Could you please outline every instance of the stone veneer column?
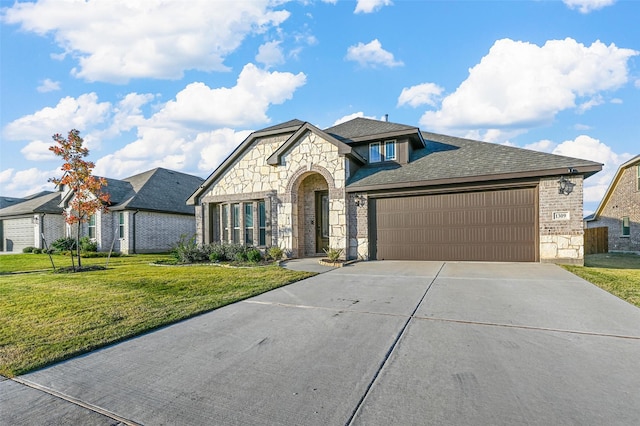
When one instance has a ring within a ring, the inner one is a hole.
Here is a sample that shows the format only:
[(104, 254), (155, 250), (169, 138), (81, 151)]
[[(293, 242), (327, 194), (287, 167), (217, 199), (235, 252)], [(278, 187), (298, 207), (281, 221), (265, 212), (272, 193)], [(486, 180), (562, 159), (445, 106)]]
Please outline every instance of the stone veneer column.
[[(574, 185), (572, 191), (569, 195), (559, 193), (559, 182), (560, 176), (544, 178), (540, 179), (539, 190), (539, 212), (540, 262), (551, 262), (577, 264), (582, 265), (584, 261), (584, 244), (583, 213), (583, 177), (579, 175), (564, 176)], [(554, 214), (568, 213), (569, 219), (562, 219), (554, 218)]]

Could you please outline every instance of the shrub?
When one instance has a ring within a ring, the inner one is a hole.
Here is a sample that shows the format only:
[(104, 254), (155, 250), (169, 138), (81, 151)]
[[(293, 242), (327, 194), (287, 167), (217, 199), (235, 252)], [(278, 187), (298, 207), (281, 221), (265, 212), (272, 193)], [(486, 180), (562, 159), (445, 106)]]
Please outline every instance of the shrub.
[(97, 252), (97, 242), (93, 241), (87, 236), (80, 238), (80, 247), (82, 252)]
[(52, 242), (51, 246), (57, 251), (60, 252), (75, 250), (76, 248), (76, 240), (72, 237), (62, 237)]
[(28, 247), (24, 247), (22, 250), (23, 253), (32, 253), (35, 248), (36, 247), (30, 246), (26, 246)]
[(324, 250), (327, 255), (328, 259), (332, 262), (336, 262), (340, 257), (343, 252), (343, 249), (330, 248), (328, 249), (324, 249)]
[[(109, 257), (109, 252), (84, 252), (80, 254), (82, 258), (102, 258)], [(115, 252), (111, 252), (111, 257), (117, 257), (121, 256), (121, 252), (117, 252), (113, 251)]]
[(280, 247), (276, 246), (271, 246), (267, 251), (268, 256), (275, 261), (278, 261), (282, 259), (283, 255), (283, 251)]
[(248, 257), (246, 252), (244, 251), (239, 251), (241, 252), (237, 252), (234, 256), (234, 260), (238, 262), (246, 262), (248, 261)]
[(187, 237), (186, 235), (182, 235), (180, 239), (173, 247), (171, 253), (178, 262), (183, 263), (190, 263), (207, 260), (208, 258), (197, 244), (195, 235), (191, 237)]
[(255, 248), (250, 248), (252, 249), (247, 250), (246, 255), (249, 262), (256, 263), (260, 262), (262, 259), (262, 254), (259, 250)]
[(36, 254), (40, 254), (43, 253), (43, 250), (39, 248), (33, 248), (32, 253)]

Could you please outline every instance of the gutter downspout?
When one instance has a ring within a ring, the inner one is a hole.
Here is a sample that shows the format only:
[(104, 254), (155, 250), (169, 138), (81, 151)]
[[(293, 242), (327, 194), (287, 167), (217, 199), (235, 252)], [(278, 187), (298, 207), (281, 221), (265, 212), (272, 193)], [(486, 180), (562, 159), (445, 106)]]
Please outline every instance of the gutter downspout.
[(46, 215), (46, 213), (42, 213), (39, 220), (40, 246), (39, 248), (45, 248), (44, 228), (44, 219)]
[(136, 249), (136, 224), (135, 217), (139, 212), (139, 210), (137, 210), (133, 213), (132, 218), (132, 250), (133, 254), (137, 254)]

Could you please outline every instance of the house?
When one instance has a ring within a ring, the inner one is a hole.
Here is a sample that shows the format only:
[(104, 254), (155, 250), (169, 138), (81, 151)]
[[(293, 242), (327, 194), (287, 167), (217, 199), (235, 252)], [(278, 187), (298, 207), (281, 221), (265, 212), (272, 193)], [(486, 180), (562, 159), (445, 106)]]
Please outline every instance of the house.
[(582, 220), (583, 180), (602, 169), (601, 163), (425, 132), (416, 127), (385, 121), (357, 118), (324, 130), (297, 119), (256, 131), (249, 135), (189, 198), (188, 203), (195, 206), (197, 232), (200, 243), (227, 241), (263, 247), (278, 245), (291, 257), (317, 256), (327, 248), (341, 249), (346, 259), (379, 259), (507, 261), (582, 263), (584, 246)]
[[(97, 242), (99, 252), (113, 250), (128, 254), (137, 253), (166, 252), (184, 235), (193, 236), (196, 230), (195, 226), (194, 207), (186, 205), (185, 201), (204, 181), (199, 177), (162, 168), (157, 168), (120, 180), (107, 177), (107, 186), (103, 190), (111, 195), (107, 213), (99, 212), (89, 218), (88, 222), (82, 224), (81, 235), (86, 235)], [(62, 196), (62, 206), (67, 210), (74, 194), (69, 191)], [(67, 236), (75, 233), (75, 227), (67, 226)]]
[(619, 167), (602, 200), (594, 213), (585, 219), (587, 228), (608, 227), (608, 245), (609, 251), (630, 252), (640, 253), (640, 155), (637, 155)]
[(1, 197), (3, 206), (0, 210), (0, 251), (20, 253), (26, 247), (46, 248), (53, 241), (64, 236), (65, 229), (62, 209), (59, 205), (61, 197), (61, 192), (44, 191), (24, 198), (17, 198)]

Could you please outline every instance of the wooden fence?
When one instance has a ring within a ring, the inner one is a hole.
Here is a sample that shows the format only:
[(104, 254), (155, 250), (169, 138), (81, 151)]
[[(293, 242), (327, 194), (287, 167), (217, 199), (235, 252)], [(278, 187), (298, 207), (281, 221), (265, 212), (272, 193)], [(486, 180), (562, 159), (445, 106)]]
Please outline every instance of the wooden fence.
[(584, 250), (585, 254), (608, 253), (608, 227), (598, 227), (596, 228), (589, 228), (585, 229), (584, 238)]

